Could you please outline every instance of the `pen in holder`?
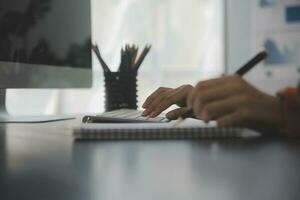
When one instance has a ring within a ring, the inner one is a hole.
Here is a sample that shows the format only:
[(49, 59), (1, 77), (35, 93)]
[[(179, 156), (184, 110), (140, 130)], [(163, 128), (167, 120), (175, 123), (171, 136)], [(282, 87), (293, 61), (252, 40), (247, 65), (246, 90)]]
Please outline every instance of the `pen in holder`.
[(93, 45), (92, 47), (104, 71), (105, 91), (105, 112), (124, 108), (131, 109), (137, 109), (137, 78), (138, 70), (146, 56), (151, 49), (151, 45), (146, 45), (140, 56), (138, 58), (138, 47), (135, 45), (127, 45), (121, 49), (121, 61), (118, 72), (111, 72), (109, 68), (101, 56), (100, 52), (97, 45)]

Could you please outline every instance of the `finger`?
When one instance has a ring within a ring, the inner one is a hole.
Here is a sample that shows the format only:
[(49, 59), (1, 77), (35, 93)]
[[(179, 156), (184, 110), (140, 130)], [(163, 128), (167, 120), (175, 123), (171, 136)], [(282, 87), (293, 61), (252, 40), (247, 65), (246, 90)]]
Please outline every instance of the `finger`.
[(168, 108), (172, 105), (176, 104), (186, 98), (189, 88), (188, 90), (186, 86), (182, 86), (174, 90), (168, 95), (164, 98), (162, 100), (159, 104), (156, 105), (156, 107), (151, 114), (150, 117), (155, 117), (159, 115), (162, 112)]
[(194, 104), (192, 106), (195, 115), (197, 116), (201, 113), (203, 108), (208, 104), (219, 100), (224, 100), (230, 97), (232, 101), (233, 102), (228, 101), (224, 102), (230, 104), (235, 103), (240, 99), (236, 99), (240, 94), (239, 90), (234, 87), (237, 87), (233, 85), (231, 86), (222, 86), (224, 85), (212, 88), (211, 88), (201, 91), (199, 91), (195, 98)]
[(192, 108), (193, 105), (195, 101), (195, 99), (198, 93), (198, 90), (195, 88), (193, 89), (188, 93), (186, 103), (188, 108)]
[(240, 82), (241, 77), (235, 75), (233, 76), (227, 76), (215, 79), (208, 80), (206, 81), (202, 81), (197, 84), (194, 90), (192, 90), (188, 96), (187, 103), (188, 107), (192, 107), (194, 103), (196, 97), (198, 93), (204, 91), (208, 89), (219, 87), (221, 86), (225, 88), (228, 87), (230, 87), (235, 85), (237, 85), (232, 83)]
[(167, 94), (166, 93), (168, 92), (164, 92), (160, 94), (161, 95), (156, 96), (156, 98), (150, 103), (149, 104), (146, 108), (142, 114), (144, 116), (150, 116), (152, 113), (160, 104), (163, 100), (164, 99), (165, 99)]
[(218, 124), (219, 127), (236, 126), (243, 127), (247, 126), (246, 125), (245, 121), (246, 122), (249, 115), (249, 111), (245, 109), (244, 110), (240, 110), (224, 116), (220, 118), (217, 120)]
[(188, 108), (178, 108), (176, 109), (171, 111), (166, 114), (166, 117), (171, 120), (175, 120), (177, 119), (183, 114), (188, 111)]
[(224, 116), (234, 112), (239, 109), (243, 109), (246, 108), (249, 100), (250, 99), (246, 96), (234, 96), (232, 97), (215, 101), (211, 102), (204, 106), (203, 110), (196, 114), (196, 116), (200, 119), (205, 120), (203, 121), (208, 122), (213, 119), (217, 119)]
[(155, 105), (153, 102), (153, 106), (149, 107), (150, 117), (154, 118), (155, 117), (156, 117), (162, 112), (168, 108), (175, 103), (168, 97), (165, 97), (159, 101), (155, 102)]
[(241, 79), (241, 77), (237, 75), (233, 75), (229, 76), (224, 76), (217, 78), (212, 79), (204, 81), (200, 81), (196, 86), (196, 88), (200, 89), (201, 88), (213, 87), (218, 85), (232, 83), (233, 81), (237, 82), (235, 81), (240, 81)]
[(191, 90), (193, 90), (194, 87), (190, 85), (184, 85), (176, 89), (175, 93), (174, 94), (176, 97), (177, 95), (176, 100), (176, 104), (181, 107), (186, 107), (186, 102), (188, 95)]
[[(192, 89), (188, 95), (187, 101), (186, 103), (189, 108), (193, 107), (194, 102), (195, 104), (196, 97), (200, 94), (198, 93), (204, 92), (204, 91), (213, 87), (217, 87), (215, 86), (217, 85), (213, 84), (214, 82), (213, 80), (211, 84), (207, 84), (206, 82), (199, 82), (193, 90)], [(201, 84), (201, 88), (200, 86)]]
[(151, 94), (146, 100), (142, 106), (143, 108), (147, 108), (151, 102), (153, 102), (157, 97), (158, 96), (162, 93), (168, 90), (170, 90), (170, 88), (162, 88), (162, 87), (158, 89)]

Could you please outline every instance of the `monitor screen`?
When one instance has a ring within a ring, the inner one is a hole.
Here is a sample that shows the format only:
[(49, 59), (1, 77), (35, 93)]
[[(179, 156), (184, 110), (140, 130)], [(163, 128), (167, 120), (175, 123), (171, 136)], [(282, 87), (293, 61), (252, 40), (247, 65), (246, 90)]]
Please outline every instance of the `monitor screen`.
[(0, 0), (0, 88), (65, 88), (90, 87), (92, 82), (91, 57), (91, 25), (90, 0)]

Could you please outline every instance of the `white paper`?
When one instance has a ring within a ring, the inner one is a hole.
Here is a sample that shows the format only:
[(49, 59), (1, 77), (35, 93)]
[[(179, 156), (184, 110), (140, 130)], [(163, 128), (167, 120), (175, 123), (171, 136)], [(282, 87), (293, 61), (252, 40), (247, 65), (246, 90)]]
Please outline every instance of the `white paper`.
[(168, 123), (95, 123), (83, 124), (79, 127), (85, 129), (100, 129), (98, 130), (105, 129), (159, 129), (180, 128), (200, 128), (213, 127), (217, 127), (217, 122), (213, 121), (208, 124), (200, 120), (190, 119), (186, 119), (180, 124), (175, 127), (174, 126), (176, 123), (176, 121), (172, 121)]

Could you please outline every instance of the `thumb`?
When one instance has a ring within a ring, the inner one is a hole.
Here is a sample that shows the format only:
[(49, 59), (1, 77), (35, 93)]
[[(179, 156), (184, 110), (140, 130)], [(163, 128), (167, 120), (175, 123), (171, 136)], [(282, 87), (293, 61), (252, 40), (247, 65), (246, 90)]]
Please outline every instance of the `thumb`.
[(178, 108), (167, 113), (166, 116), (167, 118), (171, 120), (175, 120), (179, 118), (181, 115), (187, 111), (188, 111), (188, 108), (184, 107), (186, 108)]

